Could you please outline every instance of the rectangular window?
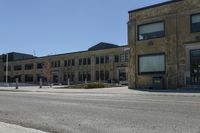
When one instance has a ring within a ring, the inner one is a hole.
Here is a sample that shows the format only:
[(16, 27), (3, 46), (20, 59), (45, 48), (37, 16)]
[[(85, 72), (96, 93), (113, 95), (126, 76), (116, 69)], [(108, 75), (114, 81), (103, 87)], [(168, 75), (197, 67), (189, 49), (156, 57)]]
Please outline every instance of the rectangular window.
[(64, 66), (68, 66), (68, 61), (66, 59), (64, 62)]
[(164, 65), (166, 65), (165, 60), (165, 54), (157, 54), (153, 55), (143, 55), (138, 57), (139, 73), (141, 74), (156, 73), (165, 73), (166, 66)]
[(115, 61), (116, 63), (119, 62), (119, 55), (115, 55)]
[(20, 65), (16, 65), (15, 67), (14, 65), (14, 70), (17, 71), (22, 70), (22, 66)]
[(25, 70), (29, 70), (33, 69), (33, 64), (26, 64), (25, 66)]
[(82, 59), (83, 58), (79, 59), (79, 65), (82, 65)]
[(192, 15), (191, 18), (191, 32), (200, 32), (200, 14), (194, 14), (196, 15)]
[(83, 58), (83, 65), (86, 65), (86, 58)]
[(72, 66), (75, 66), (75, 59), (72, 59)]
[(42, 69), (43, 67), (43, 63), (37, 63), (37, 69)]
[(99, 64), (99, 57), (96, 57), (96, 64)]
[(79, 74), (79, 81), (83, 81), (83, 75), (80, 71)]
[(144, 40), (163, 37), (165, 36), (165, 29), (164, 22), (154, 22), (156, 23), (146, 24), (138, 26), (138, 40)]
[(120, 54), (120, 62), (125, 62), (125, 54)]
[(71, 75), (71, 79), (69, 80), (74, 81), (74, 73), (72, 71)]
[(105, 56), (105, 63), (109, 63), (109, 56)]
[[(9, 65), (7, 69), (9, 70), (7, 71), (11, 71), (11, 66)], [(6, 66), (4, 66), (4, 71), (6, 71)]]
[(126, 52), (125, 55), (125, 62), (128, 62), (128, 52)]
[(33, 75), (25, 75), (25, 82), (33, 82)]
[(68, 66), (71, 66), (71, 60), (68, 60)]
[(103, 63), (104, 65), (104, 56), (101, 56), (100, 60), (102, 65)]
[(52, 62), (51, 63), (51, 67), (56, 68), (56, 67), (60, 67), (60, 61), (54, 61)]
[(100, 71), (100, 79), (103, 80), (104, 80), (104, 71)]
[(95, 74), (96, 80), (99, 80), (99, 71), (96, 71)]
[(91, 63), (91, 58), (87, 58), (87, 64), (90, 65)]
[(109, 71), (105, 71), (105, 80), (108, 81), (109, 79)]
[(126, 81), (127, 80), (126, 75), (126, 71), (122, 69), (123, 70), (119, 70), (119, 81)]
[(87, 81), (91, 81), (91, 73), (89, 72), (87, 72)]

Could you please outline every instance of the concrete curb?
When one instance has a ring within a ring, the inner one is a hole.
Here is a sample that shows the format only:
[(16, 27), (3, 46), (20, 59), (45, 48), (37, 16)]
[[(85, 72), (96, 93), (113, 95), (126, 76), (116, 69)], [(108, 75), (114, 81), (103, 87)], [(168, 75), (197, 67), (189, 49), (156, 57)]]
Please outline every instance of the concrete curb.
[(0, 133), (48, 133), (46, 132), (41, 131), (34, 129), (26, 128), (16, 125), (6, 123), (0, 122)]
[(200, 92), (181, 92), (171, 91), (170, 93), (170, 90), (162, 91), (156, 90), (158, 91), (146, 90), (139, 90), (129, 89), (126, 87), (116, 88), (118, 89), (113, 88), (95, 89), (88, 90), (82, 89), (63, 89), (47, 88), (43, 88), (41, 89), (37, 87), (23, 87), (19, 89), (10, 88), (6, 88), (0, 87), (0, 92), (11, 92), (15, 93), (19, 92), (32, 93), (30, 92), (40, 93), (38, 92), (45, 93), (65, 93), (90, 94), (96, 93), (111, 94), (123, 94), (130, 95), (134, 94), (139, 95), (145, 95), (162, 96), (177, 96), (192, 97), (190, 96), (200, 97)]

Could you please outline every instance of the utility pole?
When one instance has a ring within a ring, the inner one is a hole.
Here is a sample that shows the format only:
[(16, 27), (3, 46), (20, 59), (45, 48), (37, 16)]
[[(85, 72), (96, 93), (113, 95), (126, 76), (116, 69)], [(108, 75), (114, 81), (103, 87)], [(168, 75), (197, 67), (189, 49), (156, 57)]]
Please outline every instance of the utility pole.
[(101, 77), (100, 73), (100, 69), (101, 71), (100, 67), (101, 59), (99, 55), (99, 83), (101, 82), (101, 78), (100, 75)]
[(6, 55), (6, 85), (8, 85), (8, 52)]

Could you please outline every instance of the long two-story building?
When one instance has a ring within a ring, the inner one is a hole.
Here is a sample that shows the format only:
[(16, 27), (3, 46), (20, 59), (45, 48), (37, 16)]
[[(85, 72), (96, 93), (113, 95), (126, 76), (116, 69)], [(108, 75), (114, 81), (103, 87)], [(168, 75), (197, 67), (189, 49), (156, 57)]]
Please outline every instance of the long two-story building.
[[(30, 55), (18, 53), (10, 53), (1, 56), (0, 69), (1, 74), (0, 77), (0, 82), (6, 82), (6, 78), (8, 82), (15, 82), (16, 78), (18, 78), (19, 82), (28, 83), (39, 83), (40, 79), (42, 78), (44, 82), (50, 80), (54, 83), (60, 83), (67, 84), (69, 79), (71, 84), (75, 84), (84, 83), (87, 79), (87, 82), (119, 82), (123, 84), (127, 84), (127, 80), (128, 74), (127, 76), (128, 66), (128, 54), (125, 50), (128, 46), (120, 46), (113, 44), (101, 42), (85, 51), (81, 51), (77, 52), (61, 54), (57, 55), (51, 55), (43, 57), (37, 57)], [(6, 71), (8, 71), (8, 75), (6, 77)], [(8, 60), (8, 65), (5, 64)]]

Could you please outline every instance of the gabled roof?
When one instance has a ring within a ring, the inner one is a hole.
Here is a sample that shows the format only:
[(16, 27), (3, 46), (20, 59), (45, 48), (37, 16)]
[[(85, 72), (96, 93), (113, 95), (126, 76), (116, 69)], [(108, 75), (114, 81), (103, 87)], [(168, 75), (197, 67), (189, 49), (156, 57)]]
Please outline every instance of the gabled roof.
[(129, 11), (128, 13), (131, 13), (143, 10), (156, 7), (165, 5), (177, 2), (182, 1), (184, 0), (171, 0), (169, 1), (165, 1), (167, 2), (160, 3), (153, 5), (152, 5), (145, 7), (140, 8)]
[(96, 45), (89, 48), (88, 51), (102, 50), (105, 49), (116, 48), (120, 46), (117, 45), (103, 42), (101, 42)]

